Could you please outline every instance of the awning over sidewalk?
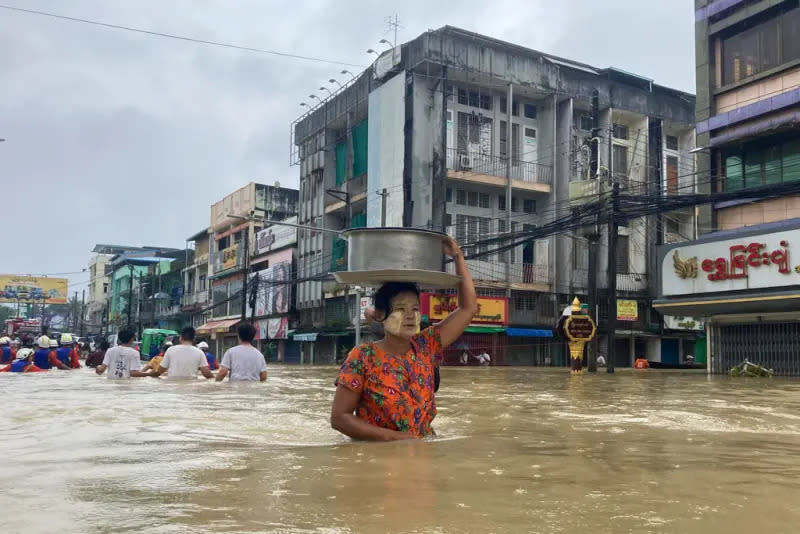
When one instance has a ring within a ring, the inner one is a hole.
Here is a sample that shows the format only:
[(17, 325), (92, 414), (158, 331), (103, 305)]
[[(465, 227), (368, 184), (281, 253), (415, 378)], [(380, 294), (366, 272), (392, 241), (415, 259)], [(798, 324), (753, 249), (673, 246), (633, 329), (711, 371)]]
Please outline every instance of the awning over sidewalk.
[(297, 333), (293, 334), (292, 339), (295, 341), (315, 342), (317, 339), (318, 333)]
[(512, 328), (506, 328), (506, 333), (508, 336), (525, 337), (553, 337), (553, 331), (545, 329)]
[(506, 328), (502, 326), (486, 326), (470, 325), (465, 328), (465, 333), (477, 333), (481, 334), (500, 333), (505, 332)]
[(240, 319), (229, 319), (225, 320), (209, 321), (196, 329), (196, 332), (201, 334), (210, 333), (225, 333), (229, 332), (230, 328), (239, 323)]

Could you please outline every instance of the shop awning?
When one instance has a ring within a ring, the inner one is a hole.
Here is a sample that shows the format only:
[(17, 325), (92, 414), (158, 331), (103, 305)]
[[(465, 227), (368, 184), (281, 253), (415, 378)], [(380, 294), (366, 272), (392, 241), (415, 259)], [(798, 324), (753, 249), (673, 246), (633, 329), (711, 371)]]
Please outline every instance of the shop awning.
[(208, 333), (225, 333), (229, 331), (231, 327), (239, 323), (240, 319), (229, 319), (225, 320), (209, 321), (196, 329), (196, 332), (201, 334)]
[(508, 336), (527, 337), (553, 337), (553, 331), (546, 329), (539, 329), (517, 328), (506, 328), (506, 333)]
[(465, 328), (465, 333), (479, 333), (483, 334), (496, 333), (500, 333), (505, 332), (506, 328), (502, 326), (485, 326), (471, 325)]
[(652, 307), (664, 314), (697, 317), (705, 317), (730, 314), (765, 313), (788, 312), (800, 310), (800, 291), (786, 291), (777, 293), (753, 292), (732, 295), (700, 296), (692, 296), (681, 298), (655, 300)]
[(313, 342), (317, 340), (318, 333), (296, 333), (291, 337), (296, 341), (301, 341)]

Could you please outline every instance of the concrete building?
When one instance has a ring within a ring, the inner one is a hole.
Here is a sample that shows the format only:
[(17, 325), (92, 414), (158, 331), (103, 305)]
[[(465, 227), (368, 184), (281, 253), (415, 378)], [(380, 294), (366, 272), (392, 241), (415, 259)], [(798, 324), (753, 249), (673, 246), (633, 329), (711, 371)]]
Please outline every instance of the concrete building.
[[(358, 225), (422, 227), (449, 232), (463, 244), (468, 254), (485, 253), (492, 247), (478, 243), (483, 238), (532, 229), (567, 215), (584, 202), (600, 198), (603, 182), (613, 177), (626, 191), (675, 192), (693, 187), (694, 96), (661, 86), (643, 77), (612, 68), (597, 68), (446, 25), (383, 53), (372, 66), (292, 124), (293, 160), (300, 169), (300, 224), (336, 230)], [(586, 232), (576, 231), (530, 241), (504, 252), (486, 255), (468, 262), (482, 298), (506, 299), (507, 313), (492, 325), (491, 334), (478, 329), (466, 345), (492, 348), (494, 363), (562, 364), (566, 358), (544, 335), (573, 296), (588, 293), (589, 256)], [(339, 351), (337, 336), (351, 331), (349, 318), (355, 316), (356, 300), (324, 275), (345, 266), (346, 244), (328, 233), (308, 229), (299, 231), (297, 298), (303, 340), (315, 344), (316, 361), (331, 361)], [(655, 266), (655, 243), (695, 236), (694, 209), (662, 219), (642, 218), (620, 229), (617, 263), (619, 289), (634, 302), (635, 319), (619, 326), (618, 365), (630, 365), (634, 355), (647, 351), (647, 339), (656, 339), (661, 326), (659, 315), (650, 313), (651, 275)], [(604, 280), (606, 236), (599, 232), (598, 278)]]
[[(298, 190), (280, 187), (277, 183), (273, 186), (251, 182), (212, 205), (210, 211), (208, 277), (210, 285), (211, 317), (197, 328), (198, 333), (211, 339), (216, 354), (222, 354), (237, 343), (236, 327), (242, 316), (243, 305), (244, 271), (252, 255), (255, 233), (263, 226), (259, 221), (262, 217), (267, 220), (281, 220), (297, 214)], [(249, 254), (244, 251), (247, 247)]]
[[(703, 192), (744, 192), (751, 188), (782, 188), (800, 179), (800, 7), (796, 1), (766, 0), (695, 0), (697, 103), (698, 189)], [(667, 315), (687, 317), (695, 324), (704, 318), (708, 342), (708, 370), (722, 374), (745, 359), (773, 368), (780, 375), (800, 375), (800, 352), (796, 341), (800, 333), (800, 272), (790, 260), (792, 248), (800, 238), (800, 195), (784, 194), (772, 199), (739, 198), (703, 207), (701, 211), (701, 240), (676, 246), (663, 246), (660, 255), (661, 280), (656, 307)]]
[(289, 338), (289, 332), (296, 327), (296, 317), (293, 292), (296, 258), (297, 228), (287, 224), (297, 224), (297, 216), (285, 219), (287, 225), (271, 224), (256, 233), (250, 265), (250, 283), (251, 293), (248, 297), (248, 314), (257, 330), (257, 345), (268, 358), (289, 363), (300, 363), (299, 345)]
[(100, 333), (105, 325), (105, 315), (104, 315), (110, 284), (110, 279), (105, 270), (105, 266), (111, 256), (107, 254), (95, 253), (90, 258), (88, 265), (89, 275), (88, 296), (86, 303), (85, 314), (84, 318), (87, 332), (92, 333)]
[(208, 276), (209, 268), (209, 262), (210, 228), (205, 228), (187, 239), (187, 250), (193, 250), (192, 261), (188, 262), (184, 270), (184, 292), (182, 302), (184, 311), (190, 318), (190, 324), (197, 329), (211, 318), (210, 302), (210, 288)]

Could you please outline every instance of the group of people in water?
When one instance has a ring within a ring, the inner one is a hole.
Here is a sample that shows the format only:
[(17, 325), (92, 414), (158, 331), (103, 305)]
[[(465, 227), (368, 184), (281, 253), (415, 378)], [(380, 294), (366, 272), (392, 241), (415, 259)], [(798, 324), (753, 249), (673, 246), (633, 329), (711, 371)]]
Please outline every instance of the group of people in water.
[[(255, 334), (254, 326), (243, 323), (239, 328), (239, 344), (226, 352), (220, 365), (209, 351), (207, 343), (201, 342), (195, 346), (195, 330), (191, 327), (184, 328), (175, 343), (169, 341), (165, 344), (161, 353), (142, 366), (141, 356), (134, 344), (135, 333), (133, 329), (123, 328), (117, 333), (118, 345), (111, 347), (107, 341), (102, 341), (97, 351), (88, 356), (85, 362), (87, 367), (93, 367), (100, 376), (108, 370), (108, 378), (121, 379), (136, 377), (158, 377), (165, 374), (171, 379), (196, 378), (199, 373), (207, 378), (238, 380), (266, 380), (266, 362), (263, 356), (252, 344)], [(63, 334), (58, 342), (43, 335), (36, 340), (26, 339), (17, 343), (6, 337), (0, 338), (0, 363), (5, 363), (0, 372), (25, 373), (48, 371), (53, 368), (67, 370), (81, 368), (79, 350), (69, 334)], [(215, 376), (211, 370), (218, 370)]]
[[(453, 238), (445, 238), (441, 251), (453, 259), (456, 274), (461, 278), (458, 294), (458, 308), (437, 324), (421, 329), (420, 290), (415, 283), (389, 282), (380, 287), (374, 297), (374, 308), (366, 315), (383, 326), (383, 338), (376, 342), (363, 343), (352, 349), (339, 370), (330, 416), (331, 427), (353, 439), (387, 441), (423, 438), (434, 434), (432, 423), (437, 413), (435, 395), (439, 385), (438, 369), (443, 357), (443, 350), (459, 338), (478, 311), (476, 291), (461, 249)], [(107, 373), (110, 379), (167, 376), (171, 379), (197, 379), (198, 373), (208, 379), (223, 380), (267, 380), (267, 370), (265, 358), (252, 344), (255, 334), (254, 326), (243, 322), (238, 329), (239, 344), (225, 352), (216, 375), (212, 371), (217, 363), (204, 352), (208, 347), (201, 342), (195, 347), (195, 329), (184, 327), (178, 340), (144, 365), (134, 343), (135, 331), (125, 328), (118, 333), (118, 345), (110, 348), (105, 343), (102, 357), (91, 355), (85, 364), (96, 365), (97, 374)], [(12, 353), (7, 338), (0, 340), (0, 357), (14, 360), (0, 371), (35, 372), (53, 368), (70, 369), (79, 367), (78, 356), (71, 338), (62, 336), (60, 346), (52, 347), (50, 340), (43, 336), (38, 341), (38, 350), (26, 346)]]

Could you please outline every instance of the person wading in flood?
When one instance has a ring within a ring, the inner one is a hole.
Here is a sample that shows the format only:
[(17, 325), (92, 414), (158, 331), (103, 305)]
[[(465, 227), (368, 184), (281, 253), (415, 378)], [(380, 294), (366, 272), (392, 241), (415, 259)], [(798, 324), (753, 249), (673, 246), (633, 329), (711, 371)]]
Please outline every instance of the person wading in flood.
[(461, 335), (477, 311), (477, 300), (474, 285), (459, 245), (453, 238), (447, 238), (442, 244), (442, 252), (454, 259), (456, 272), (461, 278), (458, 299), (459, 307), (441, 322), (418, 333), (421, 318), (418, 288), (414, 284), (393, 282), (384, 284), (375, 295), (376, 318), (383, 323), (385, 338), (375, 343), (367, 343), (353, 349), (342, 366), (336, 382), (337, 387), (331, 411), (331, 427), (354, 439), (388, 441), (420, 438), (433, 434), (431, 424), (436, 414), (434, 394), (434, 371), (440, 361), (442, 351)]
[(135, 349), (133, 343), (135, 335), (132, 329), (123, 328), (118, 333), (118, 345), (106, 350), (102, 364), (98, 365), (95, 370), (98, 375), (102, 375), (105, 370), (109, 368), (108, 379), (127, 379), (131, 377), (144, 377), (151, 376), (151, 374), (140, 371), (141, 364), (139, 351)]
[(214, 374), (210, 372), (208, 362), (204, 353), (194, 345), (195, 329), (191, 327), (186, 327), (181, 331), (180, 344), (174, 345), (167, 350), (158, 369), (153, 371), (150, 376), (157, 377), (169, 370), (168, 379), (189, 379), (196, 378), (198, 370), (207, 379), (214, 378)]
[(245, 323), (240, 325), (238, 329), (239, 345), (228, 350), (223, 356), (219, 371), (216, 376), (216, 381), (221, 381), (230, 373), (230, 381), (267, 381), (267, 367), (264, 357), (252, 344), (256, 331), (252, 325)]

